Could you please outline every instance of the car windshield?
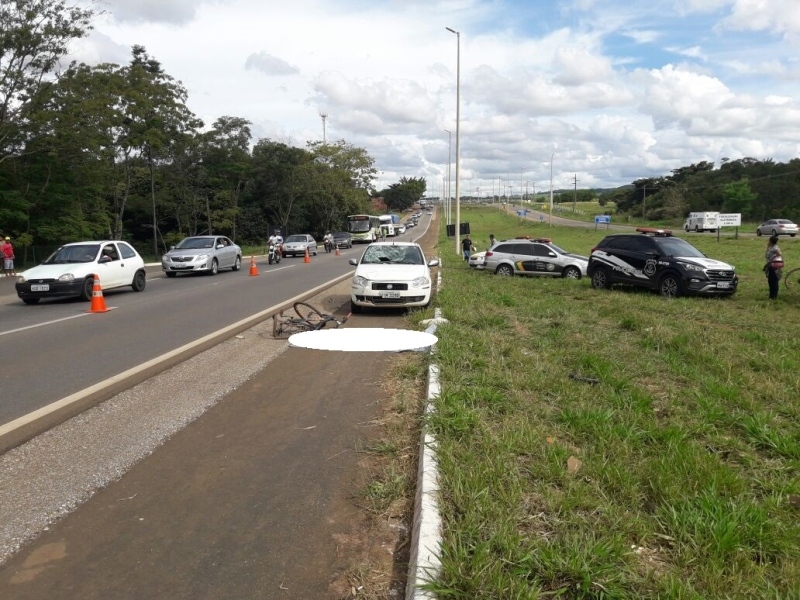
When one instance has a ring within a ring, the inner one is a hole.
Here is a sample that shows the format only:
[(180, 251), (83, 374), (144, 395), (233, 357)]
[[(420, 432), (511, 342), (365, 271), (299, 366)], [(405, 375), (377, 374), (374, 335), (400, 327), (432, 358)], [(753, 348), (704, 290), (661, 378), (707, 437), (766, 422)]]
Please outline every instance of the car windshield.
[(176, 249), (193, 249), (214, 248), (214, 238), (184, 238), (176, 247)]
[(419, 248), (415, 246), (385, 245), (375, 245), (368, 247), (361, 262), (364, 264), (403, 264), (420, 265), (424, 264), (423, 256)]
[(348, 233), (344, 232), (337, 232), (333, 233), (333, 235), (334, 238), (346, 238), (350, 235)]
[(657, 243), (664, 254), (668, 256), (681, 257), (688, 257), (705, 258), (704, 254), (683, 239), (672, 237), (661, 237), (659, 238), (653, 238)]
[(286, 242), (289, 243), (305, 242), (306, 240), (305, 236), (295, 235), (294, 235), (287, 237)]
[(82, 244), (78, 245), (65, 246), (60, 248), (45, 260), (43, 264), (57, 264), (93, 262), (96, 258), (100, 248), (100, 244)]

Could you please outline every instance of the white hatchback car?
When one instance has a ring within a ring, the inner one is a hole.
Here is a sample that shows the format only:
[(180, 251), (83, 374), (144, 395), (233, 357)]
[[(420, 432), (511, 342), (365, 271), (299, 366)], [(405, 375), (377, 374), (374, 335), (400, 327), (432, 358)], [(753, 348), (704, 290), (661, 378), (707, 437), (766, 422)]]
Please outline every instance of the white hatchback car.
[(419, 244), (407, 242), (376, 242), (367, 247), (360, 259), (350, 259), (349, 263), (357, 267), (351, 284), (351, 312), (358, 313), (365, 307), (387, 308), (410, 307), (427, 307), (431, 301), (432, 285), (430, 269), (439, 265), (439, 260), (435, 258), (427, 261)]
[(37, 304), (41, 298), (50, 298), (76, 296), (84, 300), (90, 300), (93, 292), (94, 274), (98, 276), (101, 288), (105, 290), (129, 286), (136, 292), (144, 291), (146, 284), (146, 276), (143, 259), (128, 242), (108, 240), (71, 243), (60, 247), (41, 264), (25, 271), (18, 275), (15, 287), (18, 296), (27, 304)]

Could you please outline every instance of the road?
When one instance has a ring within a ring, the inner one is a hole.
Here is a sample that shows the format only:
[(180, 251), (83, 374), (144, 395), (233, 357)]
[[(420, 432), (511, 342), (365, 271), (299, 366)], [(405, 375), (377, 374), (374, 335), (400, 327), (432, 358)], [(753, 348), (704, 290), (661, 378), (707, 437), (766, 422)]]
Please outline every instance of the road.
[[(268, 265), (265, 257), (257, 262), (258, 276), (249, 276), (249, 257), (245, 257), (243, 268), (238, 272), (220, 272), (217, 276), (191, 275), (166, 279), (157, 266), (149, 267), (147, 288), (144, 292), (112, 291), (104, 294), (106, 305), (113, 310), (101, 314), (87, 313), (89, 303), (69, 299), (44, 301), (34, 306), (25, 305), (16, 297), (10, 277), (0, 280), (0, 382), (3, 390), (3, 401), (0, 405), (0, 426), (102, 382), (257, 314), (262, 313), (293, 298), (305, 295), (312, 289), (342, 277), (353, 270), (347, 259), (360, 257), (363, 246), (340, 250), (340, 255), (322, 252), (305, 263), (303, 258), (286, 258), (276, 265)], [(424, 215), (420, 225), (397, 239), (415, 239), (425, 232), (430, 218)]]

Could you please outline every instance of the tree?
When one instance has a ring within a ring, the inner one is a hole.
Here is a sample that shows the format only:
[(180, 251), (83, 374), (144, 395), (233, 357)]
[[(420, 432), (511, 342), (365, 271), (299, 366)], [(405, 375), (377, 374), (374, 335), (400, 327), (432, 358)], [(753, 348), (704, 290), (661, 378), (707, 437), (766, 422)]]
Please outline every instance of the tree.
[(736, 213), (747, 215), (751, 213), (753, 204), (758, 196), (752, 190), (748, 178), (726, 184), (724, 187), (724, 207), (727, 212)]
[(0, 5), (0, 163), (15, 155), (26, 151), (21, 115), (46, 83), (45, 78), (53, 72), (62, 57), (66, 55), (69, 41), (85, 36), (90, 28), (90, 21), (94, 13), (76, 6), (68, 6), (64, 0), (5, 0)]
[(412, 178), (402, 177), (400, 182), (391, 185), (387, 188), (381, 191), (380, 194), (386, 204), (389, 211), (401, 211), (411, 207), (423, 197), (426, 189), (426, 182), (424, 178)]
[(372, 183), (376, 177), (377, 171), (374, 167), (374, 160), (364, 149), (353, 146), (342, 139), (332, 144), (328, 144), (321, 142), (309, 142), (306, 147), (320, 161), (335, 169), (343, 170), (349, 174), (353, 186), (366, 191), (372, 188)]

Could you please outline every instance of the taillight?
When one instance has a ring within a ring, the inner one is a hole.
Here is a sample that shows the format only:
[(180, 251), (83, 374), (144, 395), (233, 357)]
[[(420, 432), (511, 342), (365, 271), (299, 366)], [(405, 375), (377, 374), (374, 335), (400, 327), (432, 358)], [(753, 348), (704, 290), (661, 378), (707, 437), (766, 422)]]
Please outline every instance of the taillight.
[(489, 257), (493, 255), (493, 252), (487, 250), (485, 254), (485, 257)]
[(598, 247), (594, 247), (593, 249), (592, 247), (590, 254), (594, 252), (598, 249)]

